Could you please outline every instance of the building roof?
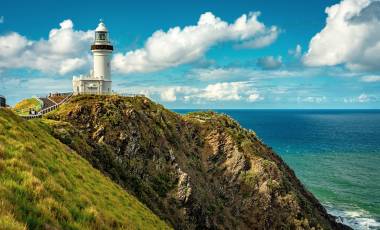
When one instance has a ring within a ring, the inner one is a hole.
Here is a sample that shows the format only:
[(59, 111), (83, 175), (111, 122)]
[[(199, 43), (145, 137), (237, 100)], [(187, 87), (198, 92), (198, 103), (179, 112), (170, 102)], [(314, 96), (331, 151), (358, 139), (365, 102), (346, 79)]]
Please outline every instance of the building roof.
[(108, 30), (105, 25), (103, 21), (104, 20), (100, 20), (100, 22), (97, 27), (95, 31), (98, 32), (108, 32)]

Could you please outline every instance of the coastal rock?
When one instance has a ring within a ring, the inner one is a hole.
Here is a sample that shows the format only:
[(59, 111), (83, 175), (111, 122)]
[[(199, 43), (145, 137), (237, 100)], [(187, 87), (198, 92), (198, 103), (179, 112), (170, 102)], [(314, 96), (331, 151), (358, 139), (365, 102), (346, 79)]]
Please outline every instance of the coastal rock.
[(192, 189), (190, 183), (190, 178), (187, 173), (182, 172), (182, 170), (180, 169), (178, 169), (179, 176), (178, 183), (178, 190), (177, 195), (178, 199), (181, 203), (186, 204), (188, 201), (191, 194)]
[[(270, 148), (260, 141), (254, 132), (245, 129), (228, 116), (209, 112), (198, 112), (182, 116), (168, 110), (144, 97), (93, 96), (76, 96), (63, 106), (45, 117), (56, 121), (48, 123), (57, 137), (88, 160), (91, 164), (125, 189), (133, 194), (156, 214), (177, 229), (346, 229), (344, 225), (336, 223), (312, 194), (305, 188), (285, 162)], [(65, 127), (69, 130), (71, 141), (64, 141), (67, 135), (61, 138), (56, 130)], [(94, 140), (94, 136), (103, 138), (102, 145)], [(87, 126), (89, 120), (92, 125)]]

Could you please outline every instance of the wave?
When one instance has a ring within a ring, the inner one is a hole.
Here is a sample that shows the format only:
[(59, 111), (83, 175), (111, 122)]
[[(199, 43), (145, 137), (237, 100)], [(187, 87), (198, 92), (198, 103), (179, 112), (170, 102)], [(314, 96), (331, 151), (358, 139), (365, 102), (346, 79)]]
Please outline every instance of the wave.
[(353, 209), (355, 208), (350, 207), (349, 209), (343, 209), (335, 207), (330, 204), (324, 204), (325, 208), (327, 209), (328, 213), (337, 217), (337, 222), (339, 222), (349, 226), (356, 230), (371, 230), (380, 229), (380, 220), (379, 220), (372, 216), (366, 211), (358, 208)]

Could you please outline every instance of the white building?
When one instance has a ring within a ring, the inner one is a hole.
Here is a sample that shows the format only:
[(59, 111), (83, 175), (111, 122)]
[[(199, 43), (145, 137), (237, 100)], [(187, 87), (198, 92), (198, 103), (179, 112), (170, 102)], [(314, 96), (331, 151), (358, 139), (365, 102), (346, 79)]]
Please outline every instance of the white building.
[(93, 54), (93, 69), (90, 74), (85, 76), (83, 75), (73, 77), (73, 90), (74, 94), (107, 94), (112, 92), (112, 87), (111, 72), (110, 63), (113, 47), (109, 39), (108, 31), (104, 23), (101, 20), (98, 26), (95, 31), (95, 38), (94, 42), (91, 46), (91, 50)]

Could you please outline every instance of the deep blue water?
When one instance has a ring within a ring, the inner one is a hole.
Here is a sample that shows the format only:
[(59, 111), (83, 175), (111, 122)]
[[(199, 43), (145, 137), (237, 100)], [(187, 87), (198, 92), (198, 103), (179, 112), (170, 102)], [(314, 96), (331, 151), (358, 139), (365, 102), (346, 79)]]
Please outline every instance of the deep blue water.
[[(351, 226), (355, 229), (380, 229), (380, 110), (216, 110), (217, 112), (226, 113), (239, 122), (243, 127), (254, 130), (263, 142), (272, 147), (294, 170), (301, 180), (325, 206), (330, 213), (341, 217), (341, 221)], [(186, 113), (195, 110), (175, 110), (180, 113)]]

